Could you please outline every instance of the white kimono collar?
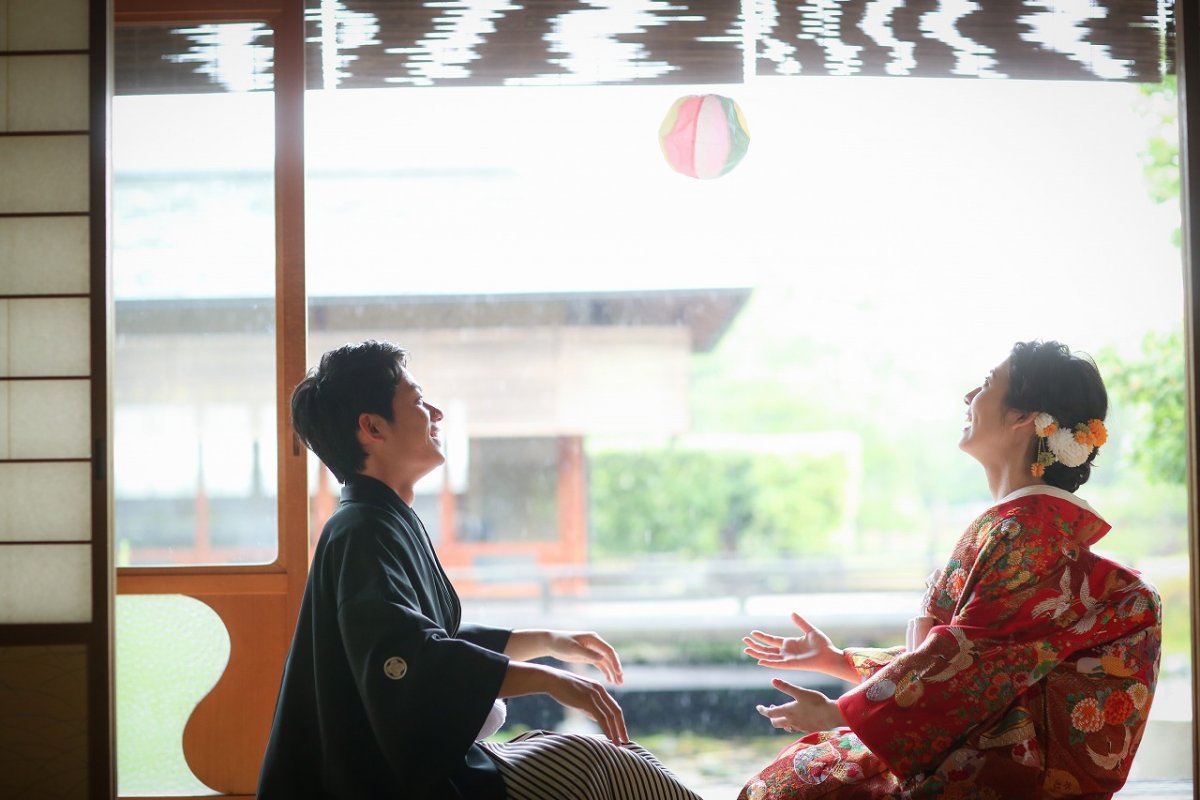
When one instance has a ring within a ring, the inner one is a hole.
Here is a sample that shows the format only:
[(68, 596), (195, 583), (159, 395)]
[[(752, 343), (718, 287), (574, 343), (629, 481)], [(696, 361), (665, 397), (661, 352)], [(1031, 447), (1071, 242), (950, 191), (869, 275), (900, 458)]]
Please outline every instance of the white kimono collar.
[(1103, 522), (1106, 522), (1101, 515), (1084, 500), (1073, 493), (1053, 486), (1041, 484), (1035, 484), (1015, 490), (991, 505), (999, 505), (1023, 497), (1035, 495), (1048, 495), (1071, 503), (1086, 510)]

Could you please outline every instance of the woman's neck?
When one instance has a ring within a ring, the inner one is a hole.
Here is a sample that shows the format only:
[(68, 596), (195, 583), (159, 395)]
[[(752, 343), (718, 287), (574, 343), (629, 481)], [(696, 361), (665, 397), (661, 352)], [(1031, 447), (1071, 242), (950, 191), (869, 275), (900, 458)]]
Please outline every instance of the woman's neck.
[(1017, 490), (1034, 485), (1045, 485), (1045, 481), (1041, 478), (1032, 475), (1029, 464), (1023, 458), (1020, 463), (1012, 462), (985, 467), (990, 492), (994, 500), (998, 500)]

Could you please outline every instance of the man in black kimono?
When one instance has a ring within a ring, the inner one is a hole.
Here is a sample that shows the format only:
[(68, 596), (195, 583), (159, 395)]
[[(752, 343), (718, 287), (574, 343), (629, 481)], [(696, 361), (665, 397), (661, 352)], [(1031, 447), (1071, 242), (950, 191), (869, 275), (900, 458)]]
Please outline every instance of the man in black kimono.
[(580, 675), (524, 661), (546, 655), (595, 665), (610, 682), (621, 683), (621, 667), (615, 650), (596, 634), (540, 630), (512, 631), (461, 624), (459, 600), (442, 569), (420, 520), (411, 509), (415, 482), (444, 461), (437, 432), (442, 413), (427, 401), (406, 369), (406, 352), (388, 343), (368, 342), (328, 352), (292, 394), (293, 429), (344, 484), (341, 506), (326, 524), (316, 549), (291, 649), (287, 659), (258, 789), (261, 800), (325, 797), (399, 800), (403, 798), (461, 798), (465, 800), (501, 800), (507, 792), (496, 762), (476, 741), (498, 698), (543, 692), (595, 719), (609, 740), (620, 745), (628, 740), (621, 709), (601, 684)]

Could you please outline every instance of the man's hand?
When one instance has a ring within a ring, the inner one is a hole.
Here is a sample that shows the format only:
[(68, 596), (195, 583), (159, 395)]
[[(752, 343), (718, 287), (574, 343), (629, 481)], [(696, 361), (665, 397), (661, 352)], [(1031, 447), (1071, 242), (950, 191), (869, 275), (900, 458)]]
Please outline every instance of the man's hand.
[(835, 647), (828, 636), (813, 626), (797, 613), (792, 612), (792, 620), (802, 633), (796, 637), (787, 637), (770, 634), (755, 630), (743, 640), (745, 647), (744, 652), (757, 660), (759, 665), (774, 668), (811, 670), (857, 683), (858, 676), (843, 657), (843, 651)]
[(522, 661), (545, 656), (551, 656), (570, 663), (588, 663), (596, 667), (608, 681), (616, 685), (623, 684), (623, 672), (619, 657), (613, 647), (594, 632), (575, 632), (537, 629), (513, 631), (504, 653), (511, 658)]
[(615, 650), (609, 643), (593, 632), (571, 632), (549, 631), (550, 639), (547, 654), (566, 662), (591, 664), (597, 668), (611, 684), (618, 685), (623, 684), (623, 673), (619, 657)]
[(499, 697), (508, 697), (539, 693), (547, 694), (564, 706), (580, 710), (599, 725), (606, 737), (616, 744), (628, 743), (629, 739), (622, 711), (616, 701), (599, 682), (585, 677), (544, 665), (510, 661), (506, 675), (499, 692)]
[(770, 720), (772, 726), (790, 732), (805, 733), (813, 731), (830, 730), (847, 724), (836, 703), (819, 692), (799, 687), (780, 679), (774, 679), (771, 685), (794, 699), (781, 705), (756, 706), (757, 712)]

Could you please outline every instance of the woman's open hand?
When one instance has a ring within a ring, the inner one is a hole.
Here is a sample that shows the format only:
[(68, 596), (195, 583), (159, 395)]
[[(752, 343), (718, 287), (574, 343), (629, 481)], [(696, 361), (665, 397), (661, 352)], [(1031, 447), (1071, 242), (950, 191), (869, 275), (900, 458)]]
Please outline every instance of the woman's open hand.
[(841, 678), (846, 678), (848, 668), (841, 650), (833, 646), (829, 637), (809, 623), (797, 613), (792, 612), (792, 620), (801, 632), (801, 636), (787, 637), (770, 634), (755, 630), (742, 639), (746, 646), (744, 652), (757, 660), (759, 665), (774, 668), (811, 670)]
[(772, 683), (775, 688), (791, 697), (791, 701), (780, 705), (756, 706), (756, 710), (770, 721), (772, 726), (786, 731), (800, 733), (823, 730), (830, 730), (847, 724), (836, 703), (819, 692), (803, 688), (776, 678)]

